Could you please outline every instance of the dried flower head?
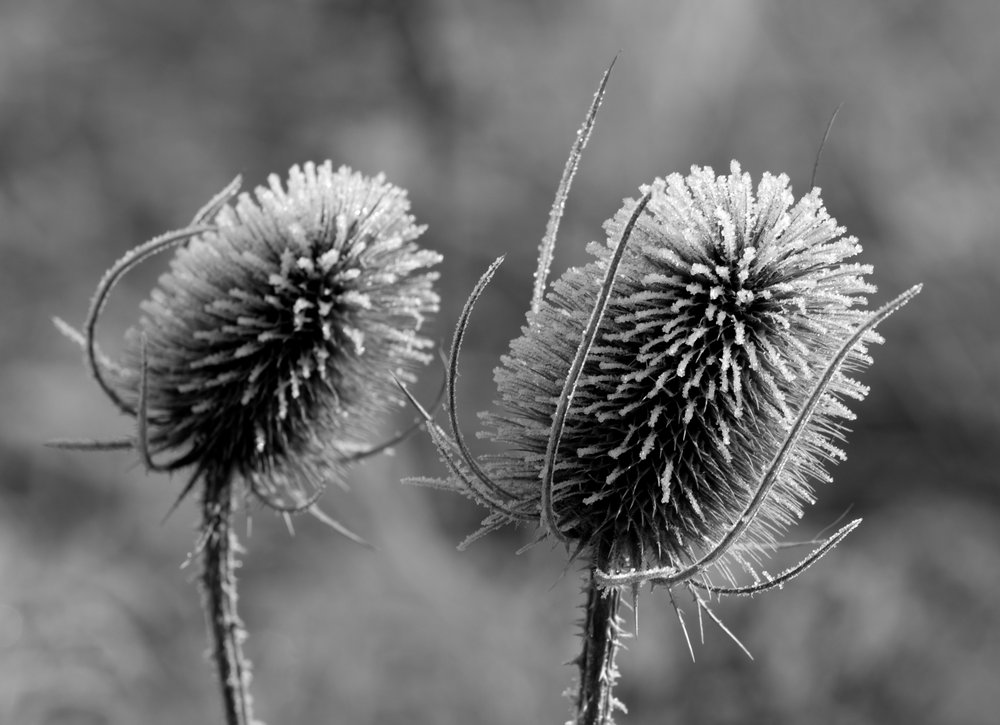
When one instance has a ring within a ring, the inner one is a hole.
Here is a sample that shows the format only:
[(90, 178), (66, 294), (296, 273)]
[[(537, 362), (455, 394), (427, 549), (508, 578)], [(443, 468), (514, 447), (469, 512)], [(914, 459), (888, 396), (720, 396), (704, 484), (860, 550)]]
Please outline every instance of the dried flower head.
[[(852, 416), (843, 399), (861, 400), (868, 390), (848, 375), (871, 362), (865, 346), (881, 339), (871, 328), (915, 292), (873, 314), (866, 307), (871, 267), (852, 262), (861, 246), (826, 212), (817, 189), (795, 201), (786, 176), (765, 174), (756, 186), (735, 161), (726, 177), (696, 166), (687, 177), (676, 174), (641, 188), (642, 200), (629, 199), (606, 225), (607, 241), (587, 248), (596, 260), (566, 272), (541, 299), (495, 373), (499, 395), (496, 410), (481, 414), (487, 428), (480, 435), (506, 447), (479, 463), (463, 455), (465, 447), (456, 425), (453, 442), (436, 433), (455, 476), (451, 481), (493, 510), (483, 529), (531, 519), (578, 551), (606, 550), (605, 565), (615, 572), (650, 568), (647, 573), (606, 576), (606, 584), (670, 578), (697, 563), (698, 576), (707, 576), (710, 564), (736, 587), (733, 563), (757, 577), (755, 564), (773, 548), (776, 538), (813, 500), (811, 481), (830, 480), (824, 465), (845, 457), (838, 445)], [(471, 298), (455, 340), (460, 344), (471, 307), (497, 264), (493, 265)], [(739, 546), (727, 546), (703, 560), (721, 540), (735, 541), (732, 529), (739, 523)]]
[[(554, 529), (589, 548), (612, 541), (614, 569), (639, 566), (677, 567), (695, 560), (700, 549), (720, 539), (753, 496), (759, 480), (831, 358), (867, 316), (870, 267), (849, 262), (861, 249), (827, 213), (816, 190), (795, 202), (785, 176), (764, 175), (756, 188), (735, 161), (729, 175), (717, 177), (711, 168), (694, 168), (686, 178), (676, 174), (640, 189), (649, 199), (633, 226), (597, 336), (584, 365), (563, 427), (551, 504)], [(596, 260), (562, 275), (497, 368), (498, 409), (485, 415), (487, 437), (507, 447), (483, 465), (488, 476), (516, 496), (519, 508), (542, 509), (539, 473), (544, 467), (553, 416), (575, 353), (616, 248), (639, 202), (630, 199), (606, 225), (607, 242), (589, 247)], [(802, 506), (812, 501), (810, 480), (827, 478), (823, 464), (844, 457), (836, 444), (850, 415), (841, 398), (863, 399), (866, 389), (838, 370), (743, 540), (740, 555), (750, 560), (774, 543), (774, 535), (802, 515)], [(848, 354), (842, 369), (858, 369), (869, 361), (864, 346), (878, 337), (871, 331)], [(729, 551), (720, 566), (735, 557)]]
[[(428, 361), (429, 340), (418, 335), (427, 315), (437, 310), (438, 298), (432, 287), (439, 255), (414, 244), (424, 228), (413, 222), (405, 192), (379, 176), (372, 178), (328, 163), (291, 168), (286, 189), (276, 175), (252, 196), (243, 193), (233, 205), (224, 204), (236, 191), (232, 186), (198, 215), (191, 227), (158, 239), (126, 256), (104, 279), (93, 306), (85, 343), (94, 352), (92, 370), (109, 397), (126, 412), (138, 416), (144, 429), (140, 442), (149, 456), (168, 454), (173, 458), (154, 466), (169, 471), (193, 464), (200, 474), (243, 477), (258, 496), (280, 508), (312, 500), (328, 479), (338, 479), (343, 462), (369, 441), (379, 412), (401, 400), (392, 376), (410, 380), (414, 366)], [(93, 330), (108, 290), (125, 271), (150, 253), (184, 240), (169, 268), (144, 305), (140, 324), (126, 334), (126, 347), (119, 364), (103, 361), (94, 347)]]
[[(528, 321), (495, 372), (499, 398), (495, 409), (480, 415), (486, 427), (479, 435), (504, 447), (479, 461), (470, 454), (457, 420), (455, 384), (459, 353), (473, 307), (503, 258), (493, 263), (475, 287), (458, 322), (448, 367), (449, 434), (433, 424), (427, 426), (452, 476), (419, 481), (464, 492), (491, 511), (475, 537), (509, 523), (532, 522), (590, 562), (579, 692), (575, 703), (578, 723), (610, 723), (616, 703), (611, 693), (617, 674), (613, 659), (622, 633), (617, 609), (621, 587), (647, 582), (688, 588), (701, 610), (718, 622), (696, 588), (717, 594), (757, 592), (782, 584), (815, 562), (859, 524), (854, 520), (823, 542), (798, 565), (773, 578), (758, 567), (783, 532), (813, 499), (812, 481), (829, 479), (824, 466), (845, 456), (838, 446), (852, 415), (844, 399), (862, 400), (868, 390), (849, 376), (870, 363), (866, 346), (881, 340), (873, 327), (920, 291), (917, 286), (876, 311), (867, 310), (871, 268), (851, 261), (861, 248), (827, 212), (817, 189), (795, 201), (786, 176), (765, 174), (756, 186), (734, 161), (727, 176), (699, 166), (641, 187), (642, 199), (630, 199), (605, 225), (607, 240), (587, 247), (595, 260), (566, 272), (546, 291), (546, 283), (562, 209), (608, 79), (606, 73), (567, 163), (542, 244)], [(741, 571), (753, 577), (752, 585), (737, 582)]]
[[(328, 480), (339, 480), (345, 463), (384, 448), (368, 444), (378, 414), (401, 399), (395, 380), (412, 379), (412, 368), (429, 361), (429, 341), (418, 334), (428, 314), (437, 310), (439, 300), (432, 288), (439, 254), (419, 248), (415, 241), (423, 231), (410, 214), (405, 192), (379, 176), (372, 178), (327, 163), (292, 168), (285, 186), (276, 175), (252, 197), (244, 193), (230, 206), (238, 188), (238, 179), (200, 210), (190, 225), (134, 248), (105, 275), (95, 296), (82, 334), (57, 320), (60, 329), (84, 347), (88, 365), (103, 390), (121, 410), (137, 418), (137, 435), (117, 442), (61, 441), (54, 445), (84, 449), (136, 448), (149, 469), (171, 471), (190, 466), (195, 470), (183, 495), (202, 483), (201, 580), (227, 725), (254, 724), (250, 692), (250, 664), (241, 651), (246, 634), (237, 612), (236, 554), (239, 548), (233, 530), (234, 499), (248, 491), (281, 512), (309, 511), (351, 539), (357, 537), (314, 505)], [(184, 242), (146, 303), (138, 326), (127, 333), (124, 353), (116, 363), (98, 352), (94, 333), (111, 288), (129, 269), (156, 252)]]
[[(708, 574), (709, 565), (733, 581), (733, 563), (756, 575), (754, 564), (773, 547), (776, 535), (801, 516), (804, 505), (812, 502), (812, 480), (829, 480), (824, 465), (845, 456), (837, 446), (853, 416), (842, 399), (861, 400), (868, 390), (849, 376), (870, 362), (866, 346), (881, 339), (872, 328), (919, 291), (916, 287), (874, 313), (866, 309), (871, 267), (851, 262), (861, 248), (825, 210), (818, 188), (796, 201), (786, 176), (765, 174), (756, 186), (735, 161), (725, 177), (706, 167), (656, 180), (605, 224), (606, 242), (587, 247), (595, 260), (568, 271), (546, 291), (546, 279), (565, 198), (608, 82), (606, 73), (565, 169), (543, 242), (527, 323), (496, 371), (497, 409), (481, 414), (486, 427), (480, 435), (505, 447), (480, 462), (470, 455), (457, 420), (455, 394), (459, 350), (475, 303), (502, 260), (494, 262), (472, 292), (457, 326), (448, 372), (451, 437), (435, 425), (429, 428), (453, 477), (432, 483), (462, 490), (491, 509), (481, 533), (512, 522), (533, 521), (578, 552), (605, 551), (602, 580), (610, 585), (652, 578), (670, 583)], [(853, 522), (835, 536), (838, 540), (857, 523)]]

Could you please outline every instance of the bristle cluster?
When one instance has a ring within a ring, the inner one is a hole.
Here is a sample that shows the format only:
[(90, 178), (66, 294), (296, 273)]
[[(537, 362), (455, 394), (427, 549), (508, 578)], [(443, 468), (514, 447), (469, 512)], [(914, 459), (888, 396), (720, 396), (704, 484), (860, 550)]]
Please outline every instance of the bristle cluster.
[[(836, 351), (866, 318), (869, 267), (846, 262), (861, 249), (827, 213), (816, 190), (795, 202), (785, 176), (764, 175), (756, 189), (734, 161), (729, 175), (716, 177), (711, 168), (693, 168), (690, 176), (673, 175), (641, 190), (652, 195), (631, 235), (597, 339), (587, 358), (564, 429), (556, 461), (552, 505), (560, 532), (586, 545), (601, 540), (614, 542), (616, 567), (676, 566), (691, 562), (710, 542), (718, 540), (745, 506), (798, 411)], [(540, 509), (540, 476), (554, 414), (566, 376), (613, 251), (637, 203), (630, 199), (605, 226), (609, 242), (589, 247), (596, 260), (567, 272), (556, 282), (495, 373), (500, 397), (497, 412), (483, 414), (487, 437), (507, 446), (484, 466), (490, 478), (519, 497), (518, 510)], [(724, 572), (734, 556), (743, 565), (754, 559), (754, 544), (765, 546), (811, 502), (811, 479), (825, 479), (824, 463), (843, 457), (836, 445), (851, 414), (839, 399), (864, 397), (865, 388), (839, 372), (741, 546), (720, 563)], [(844, 365), (847, 373), (869, 362), (863, 345), (857, 346)]]
[(371, 178), (328, 163), (291, 168), (286, 189), (276, 175), (252, 196), (244, 194), (215, 218), (216, 230), (202, 234), (178, 250), (167, 273), (144, 305), (141, 323), (127, 335), (126, 363), (117, 385), (128, 399), (136, 400), (141, 379), (140, 348), (145, 337), (148, 387), (147, 400), (150, 446), (153, 451), (185, 451), (173, 466), (191, 464), (249, 477), (277, 495), (323, 485), (339, 454), (369, 438), (377, 412), (400, 399), (392, 374), (407, 380), (413, 367), (428, 360), (430, 342), (417, 334), (427, 315), (437, 309), (439, 300), (431, 285), (437, 274), (427, 270), (441, 260), (439, 254), (418, 248), (414, 241), (424, 230), (411, 218), (405, 192), (379, 176)]

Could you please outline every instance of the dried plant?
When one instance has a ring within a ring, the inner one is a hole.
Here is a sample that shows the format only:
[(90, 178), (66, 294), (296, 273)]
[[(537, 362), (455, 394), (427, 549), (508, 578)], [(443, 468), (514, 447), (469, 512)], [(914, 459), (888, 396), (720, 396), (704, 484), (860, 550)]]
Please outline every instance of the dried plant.
[(871, 267), (851, 262), (861, 248), (827, 213), (817, 188), (795, 201), (786, 176), (765, 174), (756, 186), (734, 161), (727, 176), (699, 167), (645, 185), (605, 224), (606, 242), (587, 247), (594, 261), (566, 272), (548, 289), (547, 278), (558, 228), (569, 189), (604, 93), (606, 73), (566, 165), (542, 244), (528, 320), (495, 371), (498, 395), (495, 409), (482, 414), (483, 436), (503, 449), (478, 461), (469, 451), (457, 420), (456, 389), (460, 350), (473, 307), (503, 259), (494, 261), (475, 287), (458, 322), (447, 368), (449, 432), (434, 424), (426, 411), (427, 427), (451, 475), (415, 481), (462, 492), (490, 510), (476, 537), (508, 524), (536, 523), (540, 540), (552, 537), (589, 565), (574, 722), (589, 725), (613, 723), (616, 652), (622, 638), (621, 591), (647, 582), (666, 587), (683, 626), (683, 614), (673, 598), (678, 589), (690, 593), (696, 608), (725, 628), (708, 606), (711, 596), (757, 593), (784, 584), (824, 555), (860, 523), (854, 520), (823, 541), (797, 565), (773, 577), (761, 568), (783, 533), (813, 500), (812, 480), (830, 481), (825, 465), (845, 457), (838, 446), (853, 415), (843, 401), (862, 399), (868, 390), (849, 376), (869, 364), (868, 346), (881, 340), (873, 328), (920, 291), (916, 286), (875, 311), (867, 309)]
[[(403, 401), (392, 378), (412, 380), (415, 367), (428, 361), (430, 341), (417, 334), (429, 313), (437, 311), (439, 300), (432, 288), (439, 254), (419, 248), (414, 242), (423, 231), (410, 214), (405, 192), (379, 176), (372, 178), (327, 163), (292, 167), (286, 186), (273, 174), (267, 187), (237, 197), (239, 178), (199, 211), (189, 226), (136, 247), (111, 268), (98, 285), (82, 334), (58, 319), (60, 329), (84, 348), (86, 364), (105, 394), (123, 412), (137, 419), (137, 435), (116, 441), (54, 441), (53, 446), (93, 450), (135, 448), (149, 470), (173, 471), (188, 467), (193, 471), (181, 496), (201, 486), (202, 528), (197, 548), (203, 561), (202, 588), (228, 725), (248, 725), (254, 721), (249, 691), (250, 667), (241, 647), (247, 633), (236, 611), (236, 554), (240, 550), (233, 531), (234, 508), (247, 494), (285, 515), (306, 510), (355, 541), (358, 537), (317, 508), (316, 501), (329, 481), (341, 483), (348, 464), (397, 441), (371, 446), (379, 414)], [(116, 363), (100, 353), (95, 340), (100, 314), (116, 282), (137, 263), (169, 247), (178, 247), (170, 268), (144, 304), (138, 326), (126, 333), (124, 353)]]

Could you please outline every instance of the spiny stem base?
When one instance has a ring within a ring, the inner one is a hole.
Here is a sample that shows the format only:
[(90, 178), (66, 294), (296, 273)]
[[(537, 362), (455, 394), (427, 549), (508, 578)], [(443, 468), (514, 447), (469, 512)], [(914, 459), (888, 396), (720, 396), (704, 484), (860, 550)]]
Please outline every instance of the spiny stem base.
[(583, 648), (577, 663), (580, 671), (578, 692), (576, 700), (576, 725), (613, 725), (613, 713), (616, 708), (624, 710), (623, 706), (614, 698), (613, 689), (619, 674), (614, 660), (621, 643), (622, 624), (618, 614), (621, 602), (621, 594), (619, 589), (601, 590), (594, 573), (607, 565), (609, 547), (602, 544), (592, 560), (589, 579), (586, 587), (587, 599), (583, 624)]
[(228, 477), (210, 476), (205, 483), (202, 510), (203, 514), (202, 577), (203, 600), (223, 701), (226, 725), (254, 725), (249, 687), (251, 679), (251, 664), (243, 654), (242, 645), (248, 635), (237, 612), (237, 582), (235, 572), (239, 547), (233, 528), (233, 488)]

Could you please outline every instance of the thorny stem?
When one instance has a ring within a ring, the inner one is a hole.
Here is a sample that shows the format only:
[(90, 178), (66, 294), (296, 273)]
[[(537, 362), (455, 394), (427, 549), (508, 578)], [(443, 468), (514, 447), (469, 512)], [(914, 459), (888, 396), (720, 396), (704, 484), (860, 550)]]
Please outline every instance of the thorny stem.
[(621, 642), (622, 628), (618, 613), (621, 601), (620, 588), (602, 589), (595, 575), (596, 570), (605, 570), (609, 563), (610, 544), (602, 541), (592, 560), (589, 579), (586, 587), (587, 599), (583, 623), (583, 649), (577, 661), (579, 669), (579, 687), (576, 702), (576, 725), (612, 725), (614, 708), (625, 709), (614, 698), (613, 689), (618, 677), (615, 658)]
[(203, 568), (202, 575), (203, 599), (222, 696), (226, 725), (253, 725), (252, 700), (249, 691), (251, 676), (251, 665), (243, 653), (242, 645), (247, 635), (237, 611), (237, 584), (235, 572), (238, 563), (236, 557), (239, 547), (232, 525), (233, 511), (233, 486), (226, 475), (210, 475), (205, 482), (203, 502)]

